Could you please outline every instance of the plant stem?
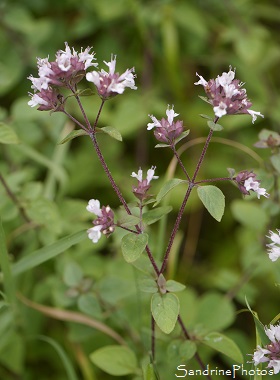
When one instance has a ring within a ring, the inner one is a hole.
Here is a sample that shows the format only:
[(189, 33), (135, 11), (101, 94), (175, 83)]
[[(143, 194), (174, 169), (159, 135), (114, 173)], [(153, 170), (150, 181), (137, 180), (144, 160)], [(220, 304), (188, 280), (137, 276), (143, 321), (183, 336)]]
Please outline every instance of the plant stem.
[[(191, 192), (195, 184), (195, 180), (201, 166), (214, 131), (211, 128), (210, 130), (204, 146), (198, 162), (193, 176), (190, 182), (186, 193), (179, 211), (172, 231), (168, 244), (160, 271), (160, 273), (163, 273), (166, 267), (171, 249), (174, 241), (175, 237), (180, 225), (181, 219), (183, 215), (186, 204), (189, 198)], [(219, 118), (217, 116), (214, 121), (216, 124)], [(180, 163), (181, 159), (179, 162)]]
[(171, 148), (179, 164), (182, 169), (188, 180), (188, 181), (192, 181), (191, 180), (185, 167), (182, 161), (181, 160), (181, 159), (176, 150), (175, 146), (171, 146)]
[(207, 179), (198, 181), (193, 184), (196, 185), (197, 185), (201, 183), (215, 182), (222, 181), (230, 181), (234, 180), (234, 178), (228, 177), (219, 177), (217, 178)]
[(8, 185), (4, 178), (0, 172), (0, 181), (2, 184), (7, 194), (13, 202), (17, 207), (21, 215), (25, 222), (29, 223), (31, 222), (24, 209), (21, 205), (17, 198), (11, 190)]
[[(178, 322), (180, 325), (184, 334), (186, 339), (189, 340), (191, 340), (191, 338), (187, 331), (181, 318), (179, 314), (178, 318)], [(197, 354), (196, 352), (195, 357), (201, 368), (201, 369), (205, 369), (204, 363), (202, 361), (198, 353)], [(212, 380), (210, 375), (207, 375), (208, 380)]]
[(154, 362), (155, 356), (155, 321), (152, 315), (151, 316), (151, 351), (152, 359)]

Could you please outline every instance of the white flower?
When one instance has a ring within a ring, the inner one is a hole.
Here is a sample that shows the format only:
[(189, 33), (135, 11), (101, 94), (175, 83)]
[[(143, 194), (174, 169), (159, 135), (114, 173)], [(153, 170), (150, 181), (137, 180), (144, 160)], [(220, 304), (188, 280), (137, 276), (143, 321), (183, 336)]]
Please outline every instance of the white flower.
[(142, 182), (142, 178), (143, 172), (141, 168), (139, 169), (137, 174), (134, 172), (132, 172), (131, 176), (138, 179), (139, 182)]
[[(147, 184), (149, 184), (150, 183), (152, 179), (156, 179), (160, 178), (158, 176), (154, 176), (155, 171), (156, 167), (154, 166), (152, 166), (147, 172)], [(131, 175), (132, 177), (137, 178), (139, 182), (142, 182), (143, 180), (143, 172), (141, 168), (139, 168), (137, 175), (134, 171)]]
[(152, 115), (147, 115), (152, 119), (153, 123), (148, 123), (147, 131), (148, 130), (150, 130), (154, 128), (155, 127), (162, 127), (161, 123), (157, 120), (157, 118)]
[(154, 176), (155, 171), (156, 167), (154, 166), (152, 166), (151, 169), (150, 168), (147, 172), (147, 179), (148, 185), (152, 179), (156, 179), (160, 178), (158, 176)]
[(265, 327), (265, 332), (268, 337), (269, 338), (271, 342), (275, 343), (276, 341), (280, 341), (280, 324), (276, 325), (271, 325), (269, 326), (270, 328)]
[(199, 81), (194, 83), (196, 85), (201, 85), (205, 87), (208, 83), (204, 78), (197, 73), (196, 72), (196, 77), (197, 75), (200, 79)]
[(34, 94), (29, 94), (32, 95), (31, 99), (28, 103), (29, 106), (34, 107), (38, 105), (43, 105), (47, 106), (49, 103), (37, 94), (36, 93)]
[(259, 181), (253, 181), (255, 180), (251, 177), (250, 177), (244, 182), (244, 186), (248, 192), (249, 191), (252, 190), (257, 193), (257, 196), (259, 200), (261, 195), (262, 195), (266, 197), (267, 199), (269, 196), (269, 194), (267, 193), (265, 188), (260, 188), (259, 185)]
[(169, 124), (171, 125), (173, 122), (174, 117), (178, 116), (180, 114), (175, 113), (174, 108), (173, 110), (174, 106), (173, 104), (171, 109), (169, 109), (170, 106), (168, 105), (166, 112), (166, 113), (168, 120)]
[(255, 365), (256, 366), (261, 363), (264, 362), (269, 361), (269, 360), (265, 355), (270, 353), (270, 351), (266, 349), (265, 349), (258, 345), (257, 348), (257, 349), (254, 353), (253, 357), (253, 361)]
[(88, 211), (96, 215), (96, 216), (100, 216), (102, 215), (100, 207), (100, 203), (99, 200), (91, 199), (91, 201), (90, 199), (86, 208)]
[(101, 225), (96, 225), (98, 226), (95, 226), (87, 230), (88, 235), (89, 239), (91, 239), (93, 243), (97, 243), (101, 236), (101, 232), (100, 231), (102, 227)]
[(274, 374), (278, 374), (280, 371), (280, 360), (279, 360), (273, 359), (275, 360), (271, 360), (268, 365), (267, 367), (269, 368), (273, 368), (274, 370)]
[(79, 62), (83, 62), (85, 66), (85, 71), (88, 67), (93, 66), (98, 66), (98, 63), (94, 63), (91, 61), (97, 59), (94, 56), (95, 53), (91, 54), (89, 54), (91, 47), (87, 47), (83, 53), (82, 48), (81, 51), (78, 55), (79, 57)]
[(251, 110), (248, 109), (247, 111), (252, 117), (252, 123), (254, 123), (257, 118), (257, 116), (262, 116), (260, 117), (264, 118), (264, 115), (263, 115), (259, 112)]
[(280, 257), (280, 247), (276, 246), (271, 247), (268, 251), (268, 253), (270, 260), (274, 262), (275, 261)]
[(222, 116), (227, 114), (226, 108), (227, 110), (227, 105), (223, 102), (221, 101), (218, 106), (213, 107), (214, 112), (217, 117), (222, 117)]
[(269, 237), (272, 241), (273, 242), (269, 245), (279, 244), (280, 246), (280, 231), (278, 228), (277, 230), (278, 234), (273, 232), (273, 231), (270, 230), (270, 232), (269, 230), (270, 236), (266, 236)]
[(230, 69), (228, 73), (224, 72), (223, 73), (222, 75), (217, 77), (216, 80), (216, 85), (219, 86), (225, 87), (231, 84), (235, 76), (235, 71), (232, 71), (230, 65)]

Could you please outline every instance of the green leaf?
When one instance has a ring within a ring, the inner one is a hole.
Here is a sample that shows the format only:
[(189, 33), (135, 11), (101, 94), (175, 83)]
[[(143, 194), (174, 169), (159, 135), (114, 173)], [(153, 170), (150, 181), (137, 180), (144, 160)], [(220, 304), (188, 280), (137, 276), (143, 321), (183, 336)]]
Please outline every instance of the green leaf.
[(185, 180), (174, 178), (166, 182), (160, 190), (156, 198), (156, 202), (154, 205), (154, 207), (165, 197), (167, 193), (177, 186), (182, 183), (187, 183), (187, 181)]
[(144, 279), (139, 282), (139, 287), (141, 291), (149, 293), (154, 293), (158, 292), (158, 287), (155, 280), (151, 279)]
[(225, 203), (225, 198), (221, 190), (215, 186), (211, 185), (207, 185), (209, 186), (200, 186), (197, 188), (197, 192), (200, 199), (206, 208), (213, 218), (220, 222), (224, 213)]
[(20, 142), (18, 137), (14, 130), (9, 126), (1, 122), (0, 125), (0, 143), (7, 144), (19, 144), (19, 142)]
[(206, 335), (202, 341), (202, 343), (229, 357), (235, 361), (239, 363), (243, 363), (244, 359), (242, 354), (240, 350), (234, 341), (222, 334), (217, 332), (212, 332), (207, 335)]
[(190, 360), (195, 354), (197, 350), (196, 343), (190, 340), (187, 340), (180, 344), (179, 349), (179, 353), (180, 359), (182, 362), (185, 361)]
[(132, 215), (124, 215), (126, 216), (122, 216), (118, 221), (118, 225), (122, 226), (127, 228), (132, 227), (136, 225), (140, 222), (140, 218), (136, 216)]
[(105, 372), (111, 375), (116, 376), (124, 376), (130, 374), (135, 373), (137, 369), (137, 360), (134, 352), (127, 347), (114, 345), (106, 346), (99, 349), (90, 354), (90, 359), (94, 364)]
[(170, 144), (165, 144), (161, 143), (163, 144), (158, 144), (154, 147), (157, 148), (163, 148), (170, 147)]
[(260, 208), (259, 203), (248, 202), (241, 200), (236, 200), (231, 203), (231, 210), (236, 220), (244, 226), (254, 230), (261, 231), (266, 227), (269, 220), (267, 215), (264, 209)]
[(146, 362), (142, 364), (142, 368), (143, 380), (160, 380), (159, 376), (153, 364), (149, 362), (147, 364)]
[(215, 123), (211, 120), (210, 119), (207, 123), (210, 129), (212, 129), (214, 131), (219, 131), (223, 130), (223, 127), (219, 124)]
[(101, 319), (102, 317), (102, 310), (99, 302), (97, 298), (94, 294), (82, 294), (78, 299), (78, 303), (77, 303), (79, 310), (85, 314), (92, 316), (92, 317)]
[(119, 141), (122, 141), (122, 136), (120, 132), (115, 127), (107, 126), (99, 129), (101, 130), (99, 131), (102, 131), (110, 136), (115, 139)]
[(280, 153), (273, 155), (270, 157), (270, 160), (273, 166), (277, 171), (279, 174), (280, 172)]
[(66, 285), (70, 287), (75, 287), (79, 285), (83, 278), (83, 272), (81, 268), (77, 263), (73, 262), (68, 262), (70, 263), (67, 263), (65, 268), (63, 272), (63, 280)]
[(153, 317), (157, 325), (164, 333), (168, 334), (172, 332), (174, 328), (178, 318), (180, 305), (179, 306), (179, 301), (176, 295), (171, 293), (167, 293), (163, 295), (157, 293), (152, 296), (151, 305), (151, 309)]
[(231, 302), (221, 294), (212, 292), (204, 295), (199, 301), (197, 306), (197, 310), (196, 323), (209, 331), (221, 330), (229, 326), (233, 323), (235, 316), (235, 311), (233, 306)]
[(163, 206), (152, 210), (146, 211), (148, 212), (143, 213), (143, 222), (148, 225), (152, 224), (156, 222), (161, 219), (164, 215), (168, 214), (172, 209), (172, 207), (170, 206)]
[(211, 104), (211, 103), (207, 97), (202, 96), (198, 95), (199, 98), (205, 102), (209, 104)]
[(122, 238), (121, 247), (123, 255), (125, 260), (130, 263), (133, 262), (139, 258), (144, 250), (148, 242), (148, 236), (146, 233), (140, 234), (129, 233)]
[(172, 280), (168, 280), (166, 283), (166, 289), (170, 292), (178, 292), (183, 290), (187, 287), (186, 286), (176, 281)]
[(75, 138), (80, 136), (87, 135), (89, 134), (84, 130), (82, 129), (78, 129), (80, 130), (76, 130), (72, 131), (64, 138), (58, 143), (58, 145), (63, 144), (70, 141)]
[(182, 132), (182, 134), (175, 140), (174, 145), (174, 146), (180, 141), (189, 135), (190, 130), (185, 130), (187, 131)]
[(205, 114), (200, 114), (198, 115), (205, 119), (213, 121), (213, 118)]
[(12, 266), (12, 273), (14, 276), (18, 275), (39, 265), (51, 259), (64, 252), (73, 245), (77, 244), (83, 240), (87, 237), (85, 231), (81, 231), (63, 238), (52, 244), (48, 246), (42, 248), (24, 257)]
[(266, 345), (270, 343), (270, 341), (264, 330), (264, 326), (259, 319), (257, 313), (251, 309), (251, 308), (245, 295), (245, 300), (246, 304), (254, 319), (254, 321), (256, 329), (257, 336), (260, 340), (263, 345)]
[(44, 336), (40, 335), (39, 337), (38, 335), (38, 339), (44, 341), (52, 346), (60, 358), (67, 374), (67, 379), (70, 380), (78, 380), (78, 378), (73, 367), (72, 361), (70, 359), (63, 349), (60, 344), (59, 344), (53, 339), (46, 336)]

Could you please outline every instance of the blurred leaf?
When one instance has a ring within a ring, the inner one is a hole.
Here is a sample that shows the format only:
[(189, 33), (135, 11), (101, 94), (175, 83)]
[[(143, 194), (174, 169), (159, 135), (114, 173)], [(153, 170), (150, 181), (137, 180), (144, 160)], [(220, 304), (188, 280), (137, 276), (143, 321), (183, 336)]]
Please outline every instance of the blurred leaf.
[(215, 219), (220, 222), (224, 213), (225, 203), (225, 198), (221, 190), (215, 186), (211, 185), (206, 185), (208, 186), (200, 186), (197, 188), (197, 192), (200, 199), (204, 205), (205, 207), (212, 216)]
[(154, 293), (158, 292), (158, 287), (155, 280), (151, 279), (144, 279), (139, 282), (139, 287), (141, 291), (149, 293)]
[(124, 227), (128, 227), (126, 228), (132, 227), (138, 224), (140, 220), (140, 218), (133, 215), (129, 215), (125, 214), (127, 215), (120, 217), (122, 218), (118, 220), (118, 224)]
[(234, 200), (231, 204), (231, 210), (236, 220), (246, 227), (259, 231), (263, 231), (267, 225), (268, 221), (268, 216), (266, 213), (257, 203), (239, 200)]
[(130, 263), (136, 260), (140, 257), (146, 246), (148, 242), (148, 236), (146, 233), (140, 234), (128, 233), (130, 234), (127, 234), (122, 238), (121, 247), (124, 258), (128, 263)]
[(172, 211), (172, 207), (170, 206), (163, 206), (152, 210), (146, 211), (148, 212), (143, 213), (143, 222), (148, 225), (152, 224), (156, 222), (162, 218), (165, 215)]
[(186, 286), (176, 281), (172, 280), (168, 280), (166, 283), (166, 289), (170, 292), (179, 292), (185, 289), (186, 287)]
[(168, 293), (161, 295), (157, 293), (152, 296), (151, 305), (151, 309), (153, 317), (157, 325), (164, 333), (168, 334), (172, 332), (174, 328), (178, 318), (180, 305), (179, 306), (179, 301), (176, 295), (171, 293)]
[(20, 142), (17, 135), (11, 127), (3, 123), (0, 123), (0, 143), (7, 144), (17, 144)]
[(266, 334), (264, 328), (264, 326), (259, 319), (257, 313), (251, 309), (251, 308), (247, 300), (246, 295), (245, 298), (246, 304), (254, 319), (255, 326), (256, 330), (257, 338), (259, 338), (262, 344), (265, 345), (270, 344), (270, 340)]
[(68, 262), (65, 267), (63, 273), (63, 280), (66, 285), (70, 287), (76, 287), (79, 285), (83, 278), (83, 272), (81, 268), (77, 263), (73, 262)]
[(280, 153), (276, 154), (275, 154), (270, 157), (270, 160), (273, 166), (277, 171), (279, 174), (280, 172)]
[(153, 364), (151, 363), (143, 363), (142, 366), (143, 380), (160, 380), (160, 379), (155, 369)]
[(207, 123), (210, 129), (212, 129), (214, 131), (219, 131), (223, 130), (223, 127), (219, 124), (215, 123), (211, 120), (210, 119)]
[(75, 138), (80, 136), (87, 135), (89, 134), (84, 130), (82, 129), (78, 129), (80, 130), (75, 130), (70, 132), (66, 137), (61, 140), (58, 144), (63, 144), (70, 141)]
[(1, 349), (0, 362), (7, 368), (12, 372), (19, 375), (23, 371), (24, 367), (24, 363), (25, 349), (23, 341), (21, 335), (13, 331), (12, 332), (9, 337), (9, 339), (5, 346)]
[(239, 363), (243, 363), (244, 361), (243, 356), (240, 350), (234, 341), (222, 334), (217, 332), (212, 332), (203, 338), (202, 343), (229, 357), (235, 361)]
[(102, 317), (102, 310), (99, 302), (96, 296), (92, 294), (82, 294), (78, 299), (78, 307), (80, 311), (86, 314), (95, 318), (101, 319)]
[(122, 136), (120, 132), (114, 127), (108, 126), (104, 127), (99, 129), (113, 138), (119, 141), (122, 141)]
[(174, 145), (175, 145), (180, 141), (189, 135), (190, 130), (186, 130), (188, 131), (181, 132), (183, 133), (175, 140)]
[(135, 373), (137, 369), (137, 361), (136, 357), (134, 353), (130, 348), (123, 346), (112, 345), (110, 346), (106, 346), (99, 349), (90, 354), (90, 359), (96, 366), (100, 368), (105, 372), (111, 375), (118, 376), (124, 376), (130, 374)]
[(12, 266), (12, 275), (16, 276), (41, 264), (55, 257), (61, 253), (65, 251), (72, 246), (77, 244), (86, 238), (87, 236), (85, 231), (81, 231), (68, 236), (67, 236), (48, 246), (42, 248), (22, 258)]
[(208, 293), (200, 299), (198, 305), (197, 310), (197, 314), (195, 322), (197, 325), (202, 324), (202, 326), (208, 330), (221, 330), (231, 325), (234, 320), (235, 316), (235, 312), (234, 308), (232, 304), (228, 299), (221, 295), (217, 293)]
[(154, 207), (165, 197), (167, 193), (177, 186), (182, 183), (188, 183), (186, 182), (188, 181), (175, 178), (172, 179), (166, 182), (160, 190), (156, 198), (156, 202), (154, 205)]
[(62, 230), (61, 219), (58, 210), (57, 205), (52, 201), (48, 199), (42, 197), (37, 199), (36, 199), (29, 202), (28, 207), (26, 207), (26, 211), (27, 215), (31, 220), (40, 225), (43, 225), (50, 230), (56, 233), (56, 234), (60, 234)]
[(187, 340), (180, 344), (179, 349), (179, 353), (180, 359), (182, 362), (185, 361), (190, 360), (195, 354), (197, 350), (196, 343), (190, 340)]

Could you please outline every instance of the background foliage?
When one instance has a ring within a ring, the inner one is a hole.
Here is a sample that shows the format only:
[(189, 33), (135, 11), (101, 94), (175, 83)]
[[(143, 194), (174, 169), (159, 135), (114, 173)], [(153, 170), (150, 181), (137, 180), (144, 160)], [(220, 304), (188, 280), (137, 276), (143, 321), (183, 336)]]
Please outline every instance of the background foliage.
[[(280, 99), (278, 92), (280, 55), (279, 34), (280, 9), (278, 1), (234, 0), (229, 1), (203, 0), (122, 0), (8, 1), (0, 0), (0, 134), (1, 150), (0, 173), (25, 210), (28, 223), (0, 183), (0, 209), (10, 261), (6, 261), (3, 231), (1, 238), (1, 267), (7, 281), (0, 307), (0, 379), (81, 379), (89, 380), (114, 378), (94, 365), (88, 355), (100, 347), (121, 343), (100, 328), (89, 324), (88, 319), (76, 324), (73, 312), (78, 312), (112, 329), (136, 348), (137, 362), (149, 349), (149, 298), (140, 294), (136, 272), (123, 261), (119, 246), (121, 234), (117, 232), (110, 240), (103, 239), (95, 246), (88, 240), (84, 231), (91, 225), (90, 217), (85, 209), (88, 199), (97, 198), (113, 207), (120, 206), (95, 156), (89, 139), (81, 137), (63, 145), (56, 145), (74, 126), (62, 115), (36, 111), (27, 106), (30, 83), (26, 78), (31, 73), (36, 76), (36, 57), (54, 57), (56, 50), (64, 48), (65, 41), (76, 48), (92, 46), (99, 62), (109, 60), (112, 52), (118, 56), (118, 71), (135, 66), (138, 89), (106, 103), (99, 126), (115, 126), (122, 133), (124, 144), (101, 134), (99, 141), (114, 176), (127, 200), (132, 200), (130, 172), (156, 165), (160, 179), (152, 185), (155, 193), (177, 170), (169, 151), (154, 149), (155, 139), (146, 129), (149, 113), (161, 118), (168, 104), (174, 104), (185, 126), (191, 130), (188, 140), (182, 147), (182, 160), (191, 173), (201, 150), (204, 139), (208, 132), (205, 121), (198, 114), (212, 112), (207, 105), (198, 99), (201, 89), (194, 86), (196, 71), (207, 79), (228, 70), (229, 65), (236, 67), (238, 78), (244, 81), (254, 109), (264, 114), (265, 118), (252, 126), (249, 116), (226, 117), (223, 121), (224, 130), (215, 135), (200, 173), (200, 179), (227, 176), (226, 168), (253, 169), (264, 179), (263, 186), (270, 190), (272, 173), (268, 150), (261, 150), (253, 147), (262, 128), (279, 131)], [(230, 184), (222, 182), (220, 186), (226, 197), (226, 212), (220, 224), (211, 218), (203, 208), (197, 197), (192, 196), (168, 267), (167, 276), (187, 284), (187, 289), (178, 295), (181, 299), (181, 313), (188, 327), (194, 331), (201, 325), (207, 331), (226, 330), (226, 335), (232, 337), (244, 354), (253, 352), (256, 344), (253, 321), (249, 313), (235, 313), (246, 307), (245, 295), (264, 323), (268, 324), (279, 311), (278, 302), (279, 263), (271, 264), (265, 252), (265, 236), (270, 228), (280, 228), (278, 194), (269, 201), (243, 200), (239, 191)], [(176, 339), (172, 343), (162, 334), (157, 335), (158, 366), (163, 380), (173, 378), (177, 367), (187, 357), (176, 350)], [(154, 227), (152, 246), (160, 261), (169, 231), (183, 196), (184, 188), (179, 185), (168, 198), (173, 210), (166, 226)], [(201, 352), (205, 361), (225, 369), (232, 363), (224, 356), (202, 347)], [(94, 120), (100, 100), (96, 96), (82, 98), (89, 115)], [(73, 102), (72, 112), (79, 118), (78, 110)], [(9, 131), (6, 126), (13, 128), (18, 138)], [(51, 249), (41, 248), (52, 243)], [(62, 309), (66, 312), (62, 315), (56, 309)], [(273, 175), (277, 174), (277, 163)]]

